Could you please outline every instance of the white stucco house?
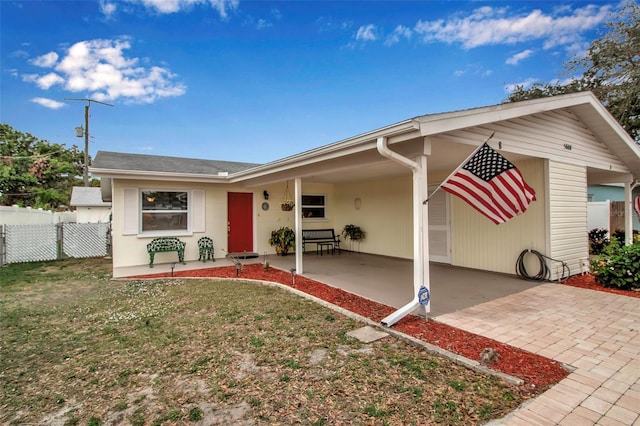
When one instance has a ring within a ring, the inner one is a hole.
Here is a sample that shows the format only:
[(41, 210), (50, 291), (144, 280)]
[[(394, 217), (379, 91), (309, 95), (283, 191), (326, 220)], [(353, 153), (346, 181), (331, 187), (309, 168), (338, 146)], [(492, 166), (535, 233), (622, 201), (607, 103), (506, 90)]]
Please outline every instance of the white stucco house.
[[(177, 236), (186, 243), (186, 260), (198, 259), (197, 239), (205, 235), (214, 239), (218, 256), (231, 252), (275, 253), (268, 241), (271, 231), (285, 225), (296, 231), (296, 270), (304, 274), (304, 261), (301, 251), (301, 229), (332, 228), (338, 233), (346, 224), (357, 224), (368, 233), (358, 249), (362, 252), (414, 260), (414, 288), (429, 281), (428, 260), (464, 267), (511, 274), (520, 252), (530, 248), (567, 263), (572, 271), (579, 272), (584, 258), (588, 258), (587, 185), (618, 183), (623, 185), (631, 219), (631, 192), (640, 182), (640, 148), (590, 92), (420, 116), (266, 164), (255, 164), (103, 152), (96, 154), (91, 173), (102, 178), (113, 206), (113, 276), (119, 276), (123, 267), (149, 263), (145, 245), (156, 236)], [(518, 168), (529, 185), (536, 190), (536, 199), (524, 213), (498, 226), (459, 199), (441, 190), (426, 204), (427, 195), (493, 133), (490, 145)], [(279, 203), (288, 186), (297, 204), (292, 212), (281, 211)], [(554, 276), (562, 271), (552, 268)]]
[(97, 187), (81, 187), (73, 186), (70, 202), (70, 206), (75, 207), (77, 223), (107, 223), (110, 221), (111, 209), (111, 202), (107, 202), (103, 201), (101, 188)]

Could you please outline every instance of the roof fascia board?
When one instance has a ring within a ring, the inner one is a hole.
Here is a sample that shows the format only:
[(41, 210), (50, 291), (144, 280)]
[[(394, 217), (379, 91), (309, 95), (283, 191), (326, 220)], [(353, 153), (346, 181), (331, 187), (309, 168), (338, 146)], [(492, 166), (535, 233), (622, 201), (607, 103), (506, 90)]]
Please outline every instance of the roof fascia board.
[(233, 183), (260, 177), (270, 174), (285, 171), (296, 167), (300, 167), (320, 161), (328, 160), (364, 151), (376, 149), (377, 137), (388, 137), (391, 143), (396, 143), (420, 137), (419, 124), (412, 119), (390, 126), (324, 146), (279, 160), (232, 174), (229, 181)]
[(151, 171), (138, 171), (95, 168), (88, 168), (92, 175), (97, 176), (115, 179), (133, 179), (156, 180), (169, 180), (189, 182), (223, 183), (227, 183), (229, 179), (229, 175), (210, 175), (183, 173)]
[(420, 130), (423, 136), (428, 136), (460, 129), (468, 127), (472, 127), (515, 118), (588, 103), (598, 103), (591, 91), (548, 98), (537, 99), (521, 102), (508, 103), (497, 105), (447, 113), (423, 116), (415, 118), (420, 124)]

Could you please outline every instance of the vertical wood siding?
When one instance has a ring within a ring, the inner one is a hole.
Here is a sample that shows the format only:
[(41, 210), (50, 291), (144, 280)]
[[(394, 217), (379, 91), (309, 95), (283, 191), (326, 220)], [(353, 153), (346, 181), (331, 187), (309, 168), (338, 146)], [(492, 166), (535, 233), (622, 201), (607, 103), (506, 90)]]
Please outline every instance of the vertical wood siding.
[(451, 197), (452, 251), (451, 261), (453, 265), (511, 274), (515, 274), (515, 264), (520, 253), (526, 249), (544, 250), (546, 246), (546, 233), (545, 228), (546, 202), (544, 172), (544, 161), (539, 158), (515, 163), (527, 183), (535, 189), (537, 200), (532, 203), (524, 214), (515, 217), (504, 224), (496, 225), (457, 197)]
[[(549, 249), (548, 256), (566, 262), (573, 273), (580, 272), (581, 260), (588, 259), (587, 199), (586, 167), (554, 161), (550, 161), (548, 166), (549, 180)], [(552, 264), (553, 279), (557, 279), (562, 270), (558, 270), (558, 265)]]

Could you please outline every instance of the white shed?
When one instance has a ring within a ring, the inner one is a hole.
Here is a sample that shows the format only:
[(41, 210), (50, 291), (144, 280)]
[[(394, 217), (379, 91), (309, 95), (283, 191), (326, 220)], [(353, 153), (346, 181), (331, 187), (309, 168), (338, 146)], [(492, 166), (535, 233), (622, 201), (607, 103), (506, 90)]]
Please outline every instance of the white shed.
[(106, 223), (110, 221), (111, 211), (111, 202), (103, 202), (101, 188), (97, 187), (73, 187), (70, 203), (71, 206), (76, 208), (77, 218), (77, 223)]

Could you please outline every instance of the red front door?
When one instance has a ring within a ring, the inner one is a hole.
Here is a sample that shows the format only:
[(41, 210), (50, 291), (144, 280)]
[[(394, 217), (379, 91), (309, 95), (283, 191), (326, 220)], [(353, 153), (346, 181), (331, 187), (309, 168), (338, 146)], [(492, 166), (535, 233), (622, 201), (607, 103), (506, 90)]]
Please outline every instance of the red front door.
[(230, 193), (228, 195), (228, 250), (230, 253), (247, 252), (253, 252), (253, 213), (252, 209), (253, 203), (253, 194), (249, 193)]

